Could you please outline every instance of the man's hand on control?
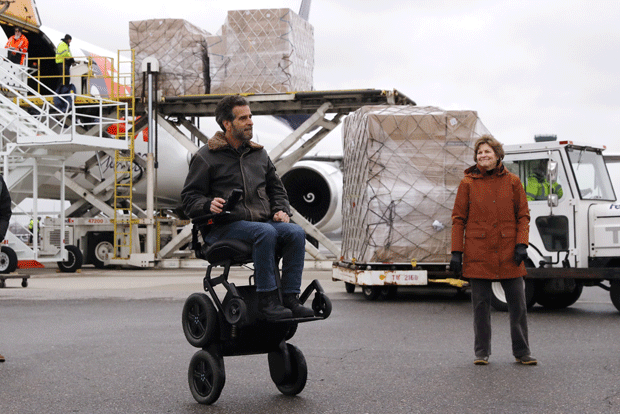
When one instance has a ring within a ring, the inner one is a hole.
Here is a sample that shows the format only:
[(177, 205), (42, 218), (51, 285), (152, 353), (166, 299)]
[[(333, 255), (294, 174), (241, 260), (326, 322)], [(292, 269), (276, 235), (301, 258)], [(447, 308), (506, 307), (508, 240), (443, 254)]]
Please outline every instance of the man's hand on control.
[(215, 214), (219, 214), (223, 211), (223, 207), (226, 201), (222, 198), (217, 197), (212, 200), (212, 201), (210, 205), (210, 211)]
[(290, 219), (288, 215), (288, 214), (283, 211), (279, 211), (273, 215), (273, 221), (278, 222), (280, 222), (289, 223)]

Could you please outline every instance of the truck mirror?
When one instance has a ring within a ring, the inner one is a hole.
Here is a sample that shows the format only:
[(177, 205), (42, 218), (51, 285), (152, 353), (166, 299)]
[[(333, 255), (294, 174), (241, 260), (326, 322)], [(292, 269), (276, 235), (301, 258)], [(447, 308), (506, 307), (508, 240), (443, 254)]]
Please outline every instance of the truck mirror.
[(547, 203), (549, 207), (557, 207), (559, 203), (558, 195), (556, 194), (549, 194), (547, 199)]
[(547, 179), (551, 186), (557, 181), (558, 171), (558, 163), (555, 161), (550, 159), (547, 165)]

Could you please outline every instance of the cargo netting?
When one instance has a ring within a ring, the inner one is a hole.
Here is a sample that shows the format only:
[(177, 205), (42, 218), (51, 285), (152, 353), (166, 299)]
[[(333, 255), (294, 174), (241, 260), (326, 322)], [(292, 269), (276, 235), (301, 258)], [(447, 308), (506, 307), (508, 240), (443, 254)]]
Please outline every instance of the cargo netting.
[(349, 115), (345, 120), (343, 128), (344, 171), (343, 196), (343, 227), (342, 260), (359, 263), (445, 263), (449, 261), (451, 236), (451, 213), (459, 183), (464, 175), (464, 170), (473, 164), (473, 145), (478, 138), (489, 133), (474, 111), (451, 111), (433, 107), (426, 107), (385, 105), (364, 107)]
[(182, 19), (159, 19), (131, 22), (129, 26), (131, 47), (136, 51), (136, 77), (139, 96), (143, 88), (141, 62), (147, 57), (152, 56), (158, 59), (160, 65), (159, 88), (165, 96), (242, 93), (276, 93), (296, 91), (308, 91), (313, 89), (314, 47), (313, 26), (289, 9), (229, 10), (226, 20), (215, 36)]

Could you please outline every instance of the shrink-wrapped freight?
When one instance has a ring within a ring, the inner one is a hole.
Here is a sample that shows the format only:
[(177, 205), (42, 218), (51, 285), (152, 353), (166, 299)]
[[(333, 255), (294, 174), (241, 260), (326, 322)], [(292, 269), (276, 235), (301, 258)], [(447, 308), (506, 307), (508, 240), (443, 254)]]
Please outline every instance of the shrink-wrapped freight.
[(434, 107), (398, 106), (365, 106), (346, 117), (343, 128), (344, 171), (343, 200), (343, 233), (342, 252), (343, 260), (361, 263), (391, 262), (398, 263), (444, 263), (449, 261), (450, 249), (451, 214), (457, 189), (465, 169), (473, 164), (473, 145), (478, 138), (488, 132), (474, 111), (449, 111)]

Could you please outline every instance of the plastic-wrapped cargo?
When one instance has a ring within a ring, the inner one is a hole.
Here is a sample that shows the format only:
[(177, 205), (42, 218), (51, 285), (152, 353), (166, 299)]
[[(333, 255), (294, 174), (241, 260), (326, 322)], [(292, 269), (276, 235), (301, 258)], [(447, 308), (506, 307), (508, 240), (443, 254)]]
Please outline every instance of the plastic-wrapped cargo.
[(259, 10), (243, 10), (229, 11), (225, 22), (218, 34), (208, 38), (210, 62), (211, 92), (215, 94), (238, 93), (273, 93), (312, 90), (313, 82), (314, 52), (313, 26), (289, 9), (261, 9)]
[(207, 39), (211, 34), (182, 19), (152, 19), (148, 20), (129, 22), (130, 47), (135, 50), (136, 93), (141, 95), (143, 88), (142, 61), (147, 57), (152, 56), (158, 60), (160, 68), (158, 79), (158, 89), (162, 91), (163, 96), (172, 96), (204, 94), (209, 92), (209, 59), (207, 45)]
[(451, 214), (457, 189), (467, 167), (473, 165), (473, 145), (480, 136), (489, 133), (474, 111), (457, 111), (428, 107), (386, 105), (364, 107), (347, 116), (343, 128), (344, 171), (343, 176), (343, 223), (342, 260), (347, 262), (366, 263), (409, 263), (414, 260), (420, 263), (449, 263), (451, 235)]

